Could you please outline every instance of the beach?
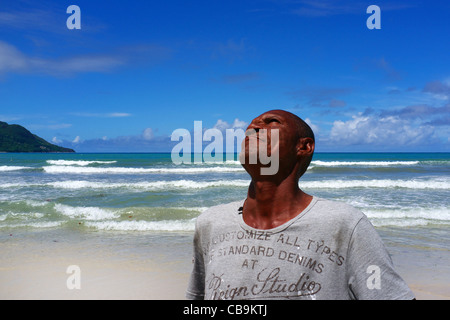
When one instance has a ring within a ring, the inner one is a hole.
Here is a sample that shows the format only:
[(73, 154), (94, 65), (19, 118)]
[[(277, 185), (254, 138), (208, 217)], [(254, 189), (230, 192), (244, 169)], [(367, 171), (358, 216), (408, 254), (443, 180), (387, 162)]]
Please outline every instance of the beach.
[[(169, 154), (0, 154), (0, 300), (32, 299), (107, 299), (183, 300), (192, 266), (192, 242), (196, 217), (206, 209), (214, 205), (244, 199), (249, 181), (248, 176), (237, 161), (173, 165)], [(299, 185), (304, 191), (319, 197), (345, 202), (356, 207), (365, 213), (381, 236), (399, 273), (405, 280), (419, 300), (450, 300), (450, 179), (450, 154), (317, 154)]]
[[(126, 300), (130, 299), (161, 300), (177, 300), (184, 299), (191, 263), (189, 251), (183, 250), (179, 243), (167, 242), (162, 246), (159, 238), (157, 246), (152, 238), (144, 235), (133, 237), (120, 237), (108, 235), (85, 235), (81, 237), (73, 235), (68, 238), (67, 233), (46, 234), (43, 239), (42, 234), (24, 235), (19, 234), (3, 235), (0, 247), (2, 258), (0, 264), (0, 300), (31, 299), (64, 299), (73, 299)], [(71, 266), (79, 267), (79, 287), (75, 287), (71, 277), (76, 273), (67, 269)], [(171, 254), (166, 254), (169, 249)], [(164, 238), (164, 234), (158, 236)]]
[[(41, 300), (183, 300), (191, 268), (191, 233), (179, 234), (179, 242), (173, 241), (173, 236), (162, 233), (150, 236), (144, 234), (120, 237), (102, 234), (80, 235), (56, 232), (52, 234), (14, 234), (1, 236), (0, 249), (2, 256), (0, 264), (0, 299), (5, 300), (27, 299)], [(430, 252), (425, 249), (387, 246), (398, 271), (408, 284), (418, 300), (450, 300), (449, 271), (448, 259), (442, 256), (445, 252)], [(69, 266), (79, 266), (80, 275), (79, 288), (71, 288), (71, 277), (74, 273), (68, 271)], [(164, 246), (160, 245), (163, 239), (167, 240)]]

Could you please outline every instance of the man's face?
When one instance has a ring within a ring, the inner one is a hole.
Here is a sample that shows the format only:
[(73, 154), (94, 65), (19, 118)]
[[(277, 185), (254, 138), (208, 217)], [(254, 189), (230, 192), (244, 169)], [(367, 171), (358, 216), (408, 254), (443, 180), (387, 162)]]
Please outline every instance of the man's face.
[(295, 163), (295, 148), (298, 137), (296, 124), (290, 113), (280, 110), (273, 110), (262, 114), (254, 119), (247, 128), (246, 137), (243, 142), (240, 157), (241, 162), (246, 170), (252, 175), (252, 167), (267, 167), (268, 163), (267, 161), (270, 160), (272, 166), (276, 162), (277, 171), (271, 174), (278, 173), (278, 162), (283, 167), (288, 166), (290, 167), (292, 163), (292, 158)]

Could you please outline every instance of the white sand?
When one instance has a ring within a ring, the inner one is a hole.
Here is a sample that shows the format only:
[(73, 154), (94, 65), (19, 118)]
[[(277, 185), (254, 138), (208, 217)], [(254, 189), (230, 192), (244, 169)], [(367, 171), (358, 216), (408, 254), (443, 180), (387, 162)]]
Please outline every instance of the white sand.
[[(103, 239), (102, 237), (86, 238), (76, 241), (72, 238), (66, 241), (37, 238), (17, 235), (9, 236), (2, 235), (0, 243), (0, 299), (109, 299), (130, 299), (173, 300), (185, 299), (184, 295), (191, 267), (190, 256), (190, 243), (184, 239), (183, 244), (171, 243), (165, 245), (155, 244), (153, 239), (145, 239), (137, 244), (131, 244), (127, 241), (116, 241), (111, 238)], [(415, 293), (418, 300), (435, 300), (450, 299), (450, 284), (445, 281), (427, 281), (430, 274), (426, 269), (422, 274), (420, 268), (401, 268), (402, 275)], [(75, 276), (66, 272), (70, 265), (78, 265), (80, 272), (80, 289), (69, 289), (67, 282)], [(163, 254), (170, 251), (169, 255)]]
[[(189, 273), (188, 269), (184, 270), (177, 261), (171, 261), (166, 258), (157, 257), (152, 259), (141, 256), (138, 251), (126, 250), (127, 246), (117, 243), (100, 246), (98, 241), (84, 240), (74, 244), (67, 242), (39, 242), (27, 239), (13, 239), (6, 243), (0, 243), (0, 299), (133, 299), (185, 299), (184, 294), (187, 284)], [(76, 283), (74, 279), (79, 274), (80, 289), (74, 287)], [(78, 270), (68, 272), (68, 266), (77, 266)], [(153, 248), (149, 245), (149, 251)], [(191, 267), (186, 264), (186, 268)]]

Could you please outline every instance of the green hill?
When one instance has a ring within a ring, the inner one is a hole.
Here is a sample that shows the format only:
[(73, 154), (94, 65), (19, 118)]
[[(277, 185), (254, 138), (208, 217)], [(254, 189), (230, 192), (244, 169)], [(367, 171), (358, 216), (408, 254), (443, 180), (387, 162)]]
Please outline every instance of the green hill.
[(72, 149), (57, 146), (48, 142), (41, 138), (33, 134), (22, 126), (13, 124), (14, 125), (10, 125), (5, 122), (0, 122), (0, 152), (66, 152), (64, 153), (72, 152), (76, 152)]

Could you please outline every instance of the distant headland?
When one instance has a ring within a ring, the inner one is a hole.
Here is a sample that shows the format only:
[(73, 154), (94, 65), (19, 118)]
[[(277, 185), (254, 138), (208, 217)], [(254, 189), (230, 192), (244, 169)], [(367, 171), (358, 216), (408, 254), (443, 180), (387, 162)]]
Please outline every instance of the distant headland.
[(25, 128), (16, 124), (9, 125), (8, 123), (0, 121), (0, 152), (39, 152), (43, 153), (50, 152), (73, 153), (75, 152), (73, 149), (61, 147), (50, 143), (29, 131)]

